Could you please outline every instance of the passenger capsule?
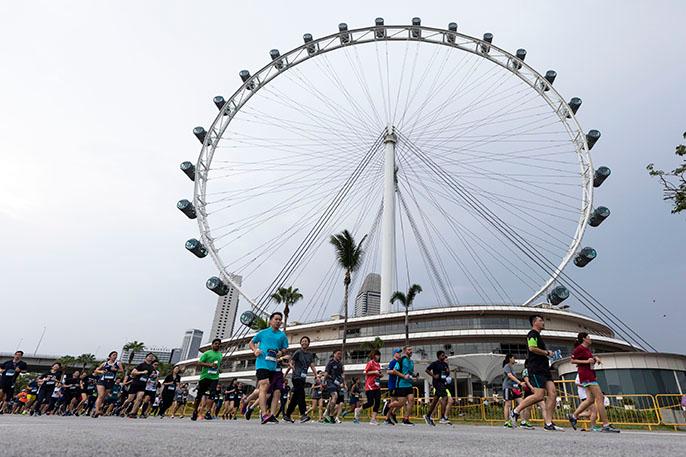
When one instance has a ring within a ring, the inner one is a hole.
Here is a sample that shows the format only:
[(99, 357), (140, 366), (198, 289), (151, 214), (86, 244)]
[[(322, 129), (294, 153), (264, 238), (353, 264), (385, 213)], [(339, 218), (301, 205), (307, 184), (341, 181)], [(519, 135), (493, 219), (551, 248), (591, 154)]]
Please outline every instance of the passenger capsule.
[(224, 296), (228, 294), (229, 290), (229, 286), (223, 282), (219, 277), (213, 276), (206, 281), (206, 287), (213, 292), (220, 296)]
[(284, 62), (282, 58), (280, 58), (280, 53), (277, 49), (274, 49), (270, 50), (270, 56), (272, 60), (274, 63), (274, 67), (279, 70), (282, 70), (284, 67)]
[(574, 264), (578, 267), (584, 267), (590, 262), (596, 258), (597, 254), (596, 250), (590, 247), (585, 247), (580, 250), (577, 254), (574, 259)]
[(177, 208), (182, 212), (190, 219), (196, 219), (197, 216), (196, 211), (192, 203), (189, 200), (183, 199), (177, 202)]
[(448, 24), (448, 27), (449, 33), (446, 34), (446, 38), (449, 43), (453, 44), (455, 43), (456, 35), (454, 32), (456, 32), (458, 27), (456, 22), (452, 22)]
[(340, 38), (341, 44), (346, 44), (350, 42), (350, 35), (348, 31), (348, 27), (346, 23), (340, 23), (338, 27), (339, 27)]
[(377, 28), (375, 31), (375, 37), (378, 39), (383, 39), (386, 35), (386, 31), (384, 27), (384, 19), (380, 17), (379, 17), (375, 19), (375, 25)]
[[(572, 114), (576, 114), (582, 103), (581, 99), (577, 97), (573, 97), (568, 103), (569, 107), (572, 112)], [(567, 116), (570, 117), (572, 116)]]
[(313, 39), (312, 35), (308, 33), (307, 33), (303, 35), (303, 40), (305, 44), (309, 44), (307, 47), (307, 51), (309, 55), (313, 55), (316, 51), (316, 46), (313, 42), (312, 44)]
[(180, 168), (188, 177), (191, 181), (195, 181), (195, 166), (189, 161), (185, 161), (180, 164)]
[(570, 296), (568, 289), (563, 286), (557, 286), (552, 290), (548, 293), (547, 298), (548, 302), (552, 305), (556, 306), (565, 300)]
[(199, 126), (193, 129), (193, 133), (200, 142), (202, 144), (204, 144), (207, 133), (205, 129), (203, 127)]
[(418, 17), (414, 17), (412, 20), (413, 29), (412, 27), (411, 34), (412, 38), (413, 38), (417, 39), (421, 37), (421, 29), (419, 28), (421, 25), (421, 19)]
[(198, 240), (194, 238), (187, 240), (185, 244), (185, 248), (199, 258), (203, 258), (208, 255), (208, 251), (206, 247)]
[(600, 225), (606, 218), (610, 216), (610, 210), (606, 207), (600, 206), (595, 208), (590, 217), (588, 222), (591, 227), (596, 227)]
[(492, 43), (493, 39), (493, 34), (491, 33), (485, 33), (483, 36), (483, 42), (485, 42), (481, 44), (481, 52), (484, 53), (488, 53), (490, 50), (490, 44)]
[(611, 175), (611, 171), (608, 167), (602, 166), (595, 170), (594, 175), (593, 186), (597, 188), (601, 186), (604, 181)]
[(586, 134), (586, 138), (588, 146), (588, 150), (590, 151), (596, 143), (600, 137), (601, 135), (600, 131), (596, 130), (591, 130)]

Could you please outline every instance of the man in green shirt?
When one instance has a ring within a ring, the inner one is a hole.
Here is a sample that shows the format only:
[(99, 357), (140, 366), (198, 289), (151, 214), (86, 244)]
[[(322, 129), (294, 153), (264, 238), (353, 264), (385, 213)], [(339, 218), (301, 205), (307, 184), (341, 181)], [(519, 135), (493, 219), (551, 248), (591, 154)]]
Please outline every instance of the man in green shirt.
[(197, 420), (198, 414), (198, 410), (202, 402), (202, 410), (206, 410), (205, 419), (210, 421), (212, 418), (211, 412), (214, 403), (210, 394), (216, 390), (219, 378), (219, 371), (223, 355), (219, 350), (222, 339), (216, 338), (212, 342), (211, 349), (203, 353), (196, 364), (196, 366), (202, 367), (193, 412), (191, 418), (193, 421)]

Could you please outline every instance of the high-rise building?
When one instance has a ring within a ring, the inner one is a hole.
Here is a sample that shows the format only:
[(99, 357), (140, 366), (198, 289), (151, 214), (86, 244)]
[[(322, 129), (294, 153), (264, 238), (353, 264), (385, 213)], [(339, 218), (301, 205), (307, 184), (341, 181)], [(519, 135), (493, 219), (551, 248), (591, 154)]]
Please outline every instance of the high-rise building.
[[(135, 352), (134, 356), (131, 362), (132, 365), (137, 365), (142, 363), (148, 353), (152, 352), (157, 358), (160, 362), (165, 363), (170, 363), (172, 354), (172, 349), (167, 348), (163, 347), (146, 346), (143, 350)], [(121, 360), (125, 363), (129, 363), (130, 351), (122, 349), (122, 355)]]
[(196, 329), (188, 329), (185, 333), (181, 349), (180, 356), (180, 360), (186, 360), (198, 357), (199, 349), (202, 342), (203, 331)]
[(354, 312), (355, 317), (358, 317), (372, 315), (378, 315), (380, 312), (380, 300), (381, 276), (376, 273), (369, 273), (365, 278), (356, 296)]
[(181, 359), (181, 348), (173, 348), (172, 350), (170, 362), (173, 365), (177, 364)]
[[(232, 335), (237, 314), (239, 298), (239, 293), (235, 288), (230, 286), (229, 291), (226, 295), (218, 297), (215, 313), (210, 333), (208, 338), (208, 342), (216, 338), (225, 339)], [(239, 287), (242, 282), (242, 276), (233, 275), (231, 278)], [(228, 281), (224, 281), (228, 284)]]

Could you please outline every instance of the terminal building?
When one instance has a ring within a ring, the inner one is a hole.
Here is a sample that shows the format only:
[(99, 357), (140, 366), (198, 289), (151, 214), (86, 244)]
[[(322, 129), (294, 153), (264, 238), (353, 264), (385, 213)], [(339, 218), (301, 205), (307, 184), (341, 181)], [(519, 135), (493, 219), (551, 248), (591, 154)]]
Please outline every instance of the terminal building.
[[(653, 391), (639, 381), (637, 368), (642, 363), (641, 370), (649, 370), (661, 379), (652, 386), (662, 392), (677, 393), (682, 391), (686, 374), (686, 357), (642, 352), (631, 344), (616, 336), (610, 327), (594, 319), (581, 314), (544, 305), (536, 308), (504, 305), (475, 305), (413, 310), (409, 312), (409, 335), (417, 371), (423, 376), (425, 366), (436, 358), (436, 351), (443, 350), (448, 354), (454, 381), (453, 394), (460, 397), (490, 395), (500, 392), (503, 354), (512, 353), (522, 362), (527, 353), (526, 335), (530, 329), (529, 316), (538, 313), (545, 318), (544, 338), (549, 349), (560, 352), (563, 358), (553, 365), (564, 379), (572, 379), (576, 371), (568, 361), (577, 333), (584, 331), (593, 335), (593, 351), (604, 360), (599, 376), (613, 385), (608, 392), (623, 391), (630, 385), (632, 391), (647, 388), (641, 393)], [(346, 373), (350, 376), (361, 375), (371, 344), (377, 337), (383, 339), (382, 362), (389, 362), (393, 348), (404, 346), (404, 311), (380, 315), (376, 314), (352, 317), (348, 322)], [(334, 349), (339, 348), (342, 342), (343, 318), (336, 314), (326, 321), (294, 324), (287, 329), (290, 347), (296, 348), (301, 337), (307, 334), (311, 339), (311, 350), (316, 353), (318, 368), (323, 369)], [(255, 359), (248, 345), (254, 331), (239, 339), (225, 338), (222, 342), (222, 352), (235, 345), (236, 349), (222, 361), (220, 380), (239, 379), (248, 383), (254, 383)], [(184, 373), (183, 381), (196, 382), (199, 376), (191, 365), (196, 358), (180, 362), (189, 366)], [(423, 394), (428, 386), (428, 379), (418, 383), (418, 387)], [(200, 348), (201, 353), (208, 349), (209, 344)], [(667, 372), (655, 372), (663, 369)]]

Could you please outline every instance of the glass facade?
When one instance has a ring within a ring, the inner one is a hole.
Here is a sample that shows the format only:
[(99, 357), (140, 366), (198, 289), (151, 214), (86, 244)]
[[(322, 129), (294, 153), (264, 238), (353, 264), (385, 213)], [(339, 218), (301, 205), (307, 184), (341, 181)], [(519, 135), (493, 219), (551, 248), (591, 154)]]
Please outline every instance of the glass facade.
[[(661, 394), (680, 394), (677, 378), (681, 386), (682, 392), (686, 392), (686, 372), (661, 369), (608, 369), (596, 371), (597, 378), (603, 392), (610, 395), (633, 394), (648, 394), (652, 395)], [(576, 376), (575, 372), (564, 375), (564, 379), (574, 380)]]

